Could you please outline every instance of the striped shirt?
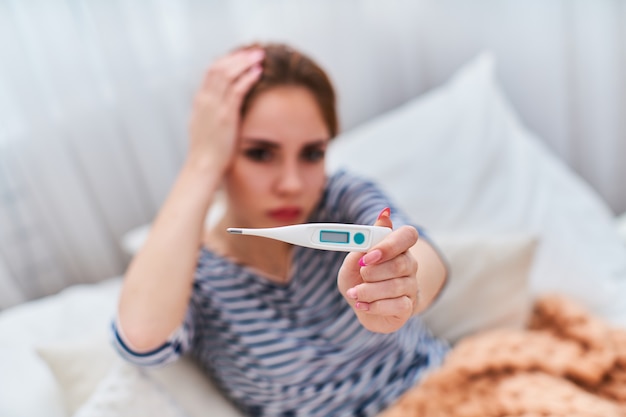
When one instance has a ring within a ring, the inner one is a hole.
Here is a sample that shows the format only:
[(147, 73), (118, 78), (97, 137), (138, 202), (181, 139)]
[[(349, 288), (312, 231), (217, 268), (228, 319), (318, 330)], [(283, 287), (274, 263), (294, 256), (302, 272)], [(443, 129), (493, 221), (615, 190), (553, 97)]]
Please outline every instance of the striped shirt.
[[(336, 278), (346, 253), (294, 247), (290, 282), (283, 284), (271, 282), (250, 268), (220, 256), (203, 247), (200, 251), (188, 313), (183, 324), (162, 347), (147, 353), (136, 353), (125, 344), (114, 323), (114, 342), (121, 355), (133, 363), (146, 366), (163, 365), (186, 353), (191, 354), (204, 368), (221, 389), (246, 415), (274, 417), (301, 416), (373, 416), (392, 403), (411, 386), (415, 385), (429, 368), (440, 364), (448, 348), (444, 342), (432, 337), (418, 316), (413, 317), (397, 332), (390, 334), (377, 334), (365, 329), (337, 289)], [(373, 183), (339, 171), (329, 178), (320, 202), (308, 221), (373, 224), (382, 207), (391, 207), (394, 227), (410, 223)]]

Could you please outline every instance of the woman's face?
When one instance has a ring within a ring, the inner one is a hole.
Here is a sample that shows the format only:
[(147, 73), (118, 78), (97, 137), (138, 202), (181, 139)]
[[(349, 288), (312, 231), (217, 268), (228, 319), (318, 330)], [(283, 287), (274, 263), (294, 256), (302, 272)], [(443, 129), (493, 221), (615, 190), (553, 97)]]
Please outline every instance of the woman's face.
[(233, 163), (226, 177), (226, 188), (230, 221), (235, 222), (232, 227), (271, 227), (305, 222), (319, 200), (325, 183), (325, 153), (330, 137), (330, 133), (312, 93), (304, 87), (285, 86), (271, 89), (255, 98), (241, 123), (238, 144)]

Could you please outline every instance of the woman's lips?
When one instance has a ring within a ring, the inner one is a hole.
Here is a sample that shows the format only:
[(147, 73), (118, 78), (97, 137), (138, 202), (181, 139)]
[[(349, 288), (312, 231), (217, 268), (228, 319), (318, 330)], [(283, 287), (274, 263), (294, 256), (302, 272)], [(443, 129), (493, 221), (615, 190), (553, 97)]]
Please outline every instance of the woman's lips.
[(302, 210), (298, 207), (283, 207), (268, 211), (268, 216), (275, 220), (282, 221), (292, 221), (296, 220), (301, 216)]

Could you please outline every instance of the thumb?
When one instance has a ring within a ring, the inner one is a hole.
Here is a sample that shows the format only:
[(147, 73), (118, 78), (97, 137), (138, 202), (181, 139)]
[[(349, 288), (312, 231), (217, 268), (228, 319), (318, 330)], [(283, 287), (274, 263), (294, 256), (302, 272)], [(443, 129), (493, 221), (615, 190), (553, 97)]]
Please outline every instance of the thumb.
[(392, 228), (394, 227), (390, 218), (390, 209), (391, 208), (387, 207), (382, 210), (378, 216), (377, 220), (375, 221), (374, 226), (378, 226)]

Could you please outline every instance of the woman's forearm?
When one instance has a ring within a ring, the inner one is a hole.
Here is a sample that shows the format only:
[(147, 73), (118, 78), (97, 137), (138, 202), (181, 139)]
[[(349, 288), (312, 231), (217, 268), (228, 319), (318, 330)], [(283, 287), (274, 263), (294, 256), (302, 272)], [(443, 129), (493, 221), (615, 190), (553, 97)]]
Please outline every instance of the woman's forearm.
[(118, 308), (118, 323), (126, 340), (134, 349), (146, 351), (160, 346), (167, 338), (183, 321), (188, 305), (192, 289), (193, 276), (197, 261), (198, 251), (201, 244), (205, 217), (221, 178), (211, 166), (209, 162), (204, 163), (188, 162), (182, 169), (171, 191), (152, 226), (145, 244), (133, 259), (125, 275)]
[(417, 277), (419, 292), (417, 302), (414, 310), (414, 314), (418, 314), (426, 310), (432, 303), (442, 289), (446, 281), (448, 273), (446, 265), (437, 252), (425, 239), (419, 239), (415, 245), (410, 250), (418, 263)]

